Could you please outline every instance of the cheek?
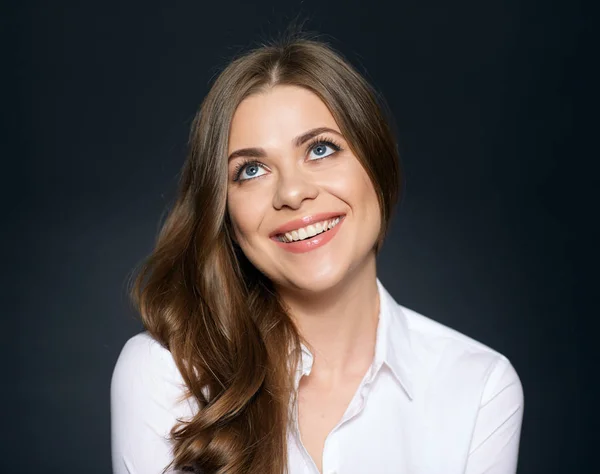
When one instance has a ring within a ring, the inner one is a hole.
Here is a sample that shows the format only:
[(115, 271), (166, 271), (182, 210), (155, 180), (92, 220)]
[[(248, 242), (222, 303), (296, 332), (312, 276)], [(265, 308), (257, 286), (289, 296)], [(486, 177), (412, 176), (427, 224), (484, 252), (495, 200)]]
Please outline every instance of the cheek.
[(227, 208), (235, 234), (236, 239), (240, 242), (249, 240), (253, 233), (257, 232), (263, 215), (261, 200), (256, 198), (252, 193), (244, 193), (237, 190), (236, 191), (228, 193)]
[(367, 240), (372, 241), (376, 240), (381, 230), (381, 215), (378, 198), (373, 186), (365, 173), (365, 178), (362, 182), (361, 192), (360, 190), (361, 198), (360, 219), (364, 229)]
[(244, 206), (243, 200), (235, 199), (237, 198), (229, 193), (227, 203), (227, 208), (235, 235), (236, 240), (240, 240), (245, 229), (249, 227), (249, 223), (247, 221), (247, 217), (248, 215)]
[(328, 181), (330, 191), (347, 203), (359, 217), (371, 220), (375, 218), (379, 219), (380, 212), (377, 195), (373, 186), (367, 174), (356, 158), (348, 162), (344, 169), (337, 169), (330, 177)]
[(377, 194), (373, 185), (367, 174), (363, 170), (363, 174), (362, 185), (361, 190), (367, 211), (372, 219), (376, 220), (379, 225), (381, 217), (379, 202)]

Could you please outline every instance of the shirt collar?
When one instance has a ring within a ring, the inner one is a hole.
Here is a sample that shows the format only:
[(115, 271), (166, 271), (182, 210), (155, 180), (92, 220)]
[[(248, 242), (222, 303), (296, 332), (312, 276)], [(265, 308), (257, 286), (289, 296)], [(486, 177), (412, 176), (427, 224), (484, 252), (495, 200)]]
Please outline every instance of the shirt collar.
[(377, 370), (383, 362), (388, 366), (411, 400), (413, 399), (414, 391), (413, 392), (410, 364), (412, 353), (411, 348), (410, 331), (406, 317), (401, 308), (385, 288), (377, 277), (377, 284), (379, 292), (380, 304), (379, 322), (377, 329), (374, 363)]
[[(405, 316), (400, 307), (387, 291), (378, 277), (377, 282), (380, 304), (379, 321), (377, 327), (375, 353), (372, 366), (371, 377), (375, 376), (383, 364), (387, 365), (396, 379), (401, 385), (412, 401), (414, 392), (411, 382), (411, 372), (409, 363), (411, 359), (411, 345), (409, 327)], [(313, 356), (307, 347), (302, 343), (301, 347), (302, 351), (301, 366), (297, 369), (296, 382), (297, 388), (301, 376), (310, 374), (313, 362)]]

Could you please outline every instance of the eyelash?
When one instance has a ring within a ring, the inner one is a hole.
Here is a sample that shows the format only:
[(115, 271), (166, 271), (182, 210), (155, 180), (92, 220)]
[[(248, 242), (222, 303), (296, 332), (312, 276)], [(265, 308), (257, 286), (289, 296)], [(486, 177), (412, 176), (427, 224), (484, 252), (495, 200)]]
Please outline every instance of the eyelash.
[[(324, 158), (326, 158), (342, 150), (341, 145), (335, 141), (331, 139), (327, 139), (316, 137), (309, 142), (306, 149), (307, 154), (319, 145), (325, 145), (329, 146), (335, 150), (335, 152), (325, 157), (311, 160), (312, 161), (318, 161)], [(255, 178), (251, 178), (243, 180), (239, 180), (241, 173), (246, 166), (253, 165), (261, 166), (262, 167), (261, 163), (255, 160), (245, 159), (237, 165), (234, 170), (233, 182), (242, 181), (248, 181)]]

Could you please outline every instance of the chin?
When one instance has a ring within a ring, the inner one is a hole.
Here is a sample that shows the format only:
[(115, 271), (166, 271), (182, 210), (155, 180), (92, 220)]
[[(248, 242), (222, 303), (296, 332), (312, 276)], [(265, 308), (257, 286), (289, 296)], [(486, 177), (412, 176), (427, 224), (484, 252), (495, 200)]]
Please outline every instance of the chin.
[(336, 270), (323, 271), (319, 273), (315, 272), (311, 273), (306, 273), (295, 272), (292, 274), (285, 275), (280, 285), (296, 291), (300, 290), (305, 292), (316, 293), (324, 292), (340, 283), (344, 277), (345, 271), (341, 268), (334, 269)]

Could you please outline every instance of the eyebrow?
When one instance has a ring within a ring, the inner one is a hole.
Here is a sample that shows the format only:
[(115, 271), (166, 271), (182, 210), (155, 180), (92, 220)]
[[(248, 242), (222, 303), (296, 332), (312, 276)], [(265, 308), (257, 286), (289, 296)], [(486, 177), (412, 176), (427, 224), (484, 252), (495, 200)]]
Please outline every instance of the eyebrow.
[[(323, 133), (328, 132), (339, 136), (343, 139), (343, 135), (339, 132), (333, 129), (326, 127), (319, 127), (307, 131), (292, 140), (295, 147), (299, 147), (309, 140)], [(235, 158), (243, 156), (254, 158), (262, 158), (266, 157), (266, 151), (262, 148), (253, 147), (249, 148), (239, 149), (231, 153), (228, 158), (228, 162)]]

